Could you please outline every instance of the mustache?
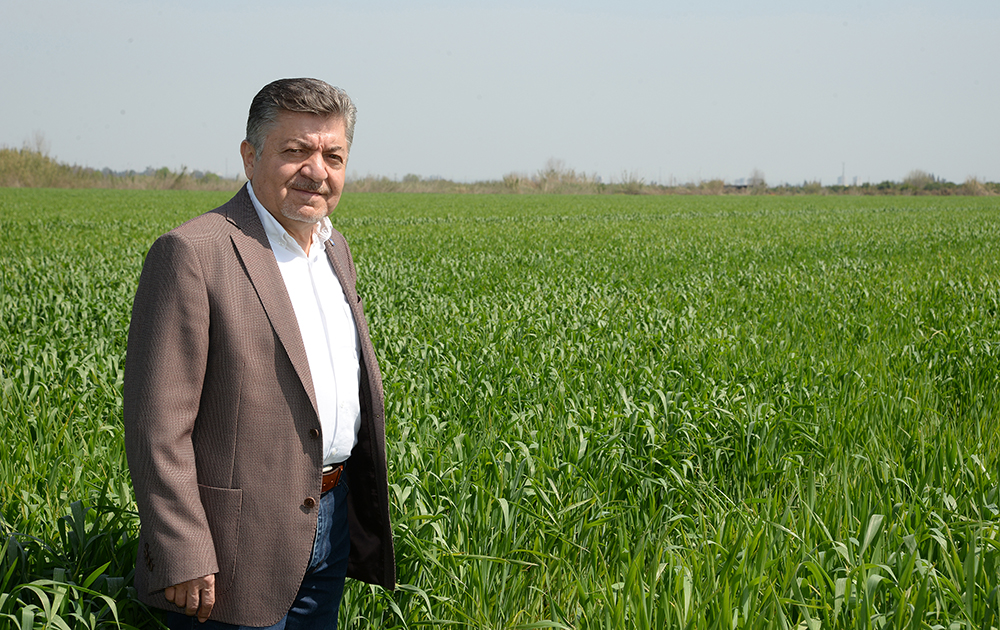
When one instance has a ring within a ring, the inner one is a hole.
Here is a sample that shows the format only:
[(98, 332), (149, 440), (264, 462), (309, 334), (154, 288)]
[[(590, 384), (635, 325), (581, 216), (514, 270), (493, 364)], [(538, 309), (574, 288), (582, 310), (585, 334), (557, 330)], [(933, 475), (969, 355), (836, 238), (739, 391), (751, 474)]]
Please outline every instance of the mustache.
[(307, 179), (295, 179), (288, 185), (293, 188), (315, 193), (326, 194), (330, 191), (326, 187), (325, 182), (317, 182)]

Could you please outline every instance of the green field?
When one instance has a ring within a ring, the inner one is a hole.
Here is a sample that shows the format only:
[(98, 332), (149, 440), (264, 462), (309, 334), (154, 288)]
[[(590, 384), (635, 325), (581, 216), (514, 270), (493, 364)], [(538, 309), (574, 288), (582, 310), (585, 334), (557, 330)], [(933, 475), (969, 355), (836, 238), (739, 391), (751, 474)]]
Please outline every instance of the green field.
[[(394, 594), (350, 583), (342, 611), (343, 627), (596, 628), (987, 628), (1000, 626), (1000, 198), (702, 197), (352, 194), (344, 198), (333, 219), (350, 240), (386, 387), (389, 470), (400, 588)], [(223, 192), (0, 189), (0, 355), (4, 451), (0, 468), (0, 627), (95, 627), (115, 621), (148, 628), (156, 624), (129, 592), (137, 526), (122, 443), (121, 388), (129, 310), (144, 253), (157, 235), (228, 198)]]

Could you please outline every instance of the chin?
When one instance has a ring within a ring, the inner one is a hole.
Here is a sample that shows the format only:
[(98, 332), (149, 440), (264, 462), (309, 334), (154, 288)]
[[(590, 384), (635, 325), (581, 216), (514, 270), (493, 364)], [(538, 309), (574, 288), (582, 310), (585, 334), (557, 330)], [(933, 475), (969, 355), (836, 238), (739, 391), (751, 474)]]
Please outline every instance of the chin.
[(306, 223), (316, 223), (320, 221), (331, 213), (327, 207), (322, 209), (311, 206), (306, 207), (284, 208), (281, 213), (287, 218)]

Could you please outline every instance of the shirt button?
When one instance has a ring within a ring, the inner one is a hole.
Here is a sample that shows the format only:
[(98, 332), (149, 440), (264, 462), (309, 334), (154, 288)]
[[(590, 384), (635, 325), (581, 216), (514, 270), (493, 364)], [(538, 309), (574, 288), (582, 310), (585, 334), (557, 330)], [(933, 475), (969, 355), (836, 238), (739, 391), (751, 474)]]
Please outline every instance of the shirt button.
[(309, 436), (313, 438), (318, 438), (320, 435), (320, 430), (315, 428), (313, 428), (309, 430)]
[(304, 501), (303, 503), (304, 507), (308, 508), (309, 509), (313, 508), (316, 506), (316, 502), (315, 498), (311, 497), (307, 497)]

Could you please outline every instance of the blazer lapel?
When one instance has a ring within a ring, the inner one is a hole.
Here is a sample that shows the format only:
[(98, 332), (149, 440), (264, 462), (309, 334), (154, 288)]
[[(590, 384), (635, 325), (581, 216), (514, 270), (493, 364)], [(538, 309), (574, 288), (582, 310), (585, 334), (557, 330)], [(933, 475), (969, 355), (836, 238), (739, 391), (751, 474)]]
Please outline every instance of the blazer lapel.
[(231, 238), (248, 276), (267, 315), (272, 327), (285, 350), (318, 417), (318, 408), (314, 387), (302, 338), (292, 305), (265, 232), (245, 186), (240, 192), (226, 207), (227, 217), (240, 230), (231, 234)]
[(342, 263), (335, 250), (336, 246), (333, 237), (325, 242), (325, 250), (343, 290), (344, 294), (352, 313), (360, 340), (368, 339), (368, 334), (366, 322), (360, 309), (356, 288), (350, 283), (350, 279)]
[(355, 322), (359, 341), (359, 350), (361, 354), (361, 384), (363, 396), (362, 405), (368, 404), (364, 401), (364, 396), (371, 396), (371, 388), (376, 388), (381, 392), (381, 377), (375, 356), (374, 347), (371, 341), (366, 319), (362, 311), (362, 306), (352, 277), (347, 274), (347, 266), (346, 243), (341, 236), (339, 240), (332, 238), (326, 242), (326, 253), (340, 282)]
[(352, 292), (348, 283), (348, 278), (342, 265), (336, 254), (335, 249), (334, 239), (330, 238), (324, 243), (325, 251), (344, 292), (347, 301), (353, 312), (353, 302), (357, 300), (352, 300)]

